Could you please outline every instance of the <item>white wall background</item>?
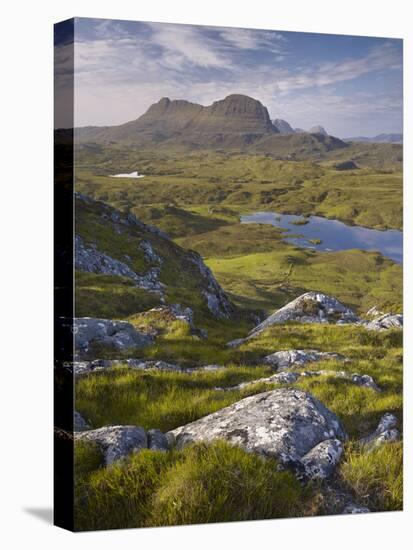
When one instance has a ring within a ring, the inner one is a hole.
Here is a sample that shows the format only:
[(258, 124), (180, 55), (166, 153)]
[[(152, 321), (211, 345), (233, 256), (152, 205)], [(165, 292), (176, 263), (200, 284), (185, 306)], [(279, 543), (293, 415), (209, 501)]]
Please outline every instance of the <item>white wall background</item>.
[(412, 152), (413, 38), (409, 3), (405, 0), (348, 0), (340, 2), (322, 0), (277, 2), (273, 0), (255, 0), (244, 4), (239, 0), (152, 0), (145, 2), (118, 0), (43, 0), (39, 2), (15, 0), (3, 4), (1, 39), (0, 134), (2, 158), (1, 184), (1, 294), (0, 311), (2, 346), (1, 366), (0, 499), (0, 543), (6, 550), (28, 547), (51, 549), (131, 548), (245, 548), (274, 547), (331, 549), (368, 548), (380, 549), (407, 548), (412, 530), (412, 437), (412, 322), (412, 290), (408, 282), (412, 280), (412, 193), (413, 177), (411, 156), (405, 154), (405, 232), (406, 269), (405, 310), (407, 320), (405, 372), (406, 389), (405, 424), (406, 489), (405, 512), (296, 520), (281, 520), (193, 527), (101, 532), (74, 535), (54, 527), (39, 516), (50, 517), (52, 501), (52, 130), (52, 23), (74, 16), (82, 16), (264, 28), (272, 29), (400, 37), (405, 38), (405, 152)]

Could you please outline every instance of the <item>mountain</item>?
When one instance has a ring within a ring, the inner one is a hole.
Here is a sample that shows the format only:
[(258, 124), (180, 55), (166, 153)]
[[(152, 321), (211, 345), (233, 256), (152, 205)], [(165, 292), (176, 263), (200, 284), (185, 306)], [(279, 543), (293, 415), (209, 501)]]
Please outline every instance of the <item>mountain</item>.
[[(276, 124), (271, 122), (267, 108), (259, 100), (240, 94), (231, 94), (225, 98), (214, 102), (207, 107), (184, 100), (172, 100), (165, 97), (153, 105), (139, 118), (121, 125), (109, 127), (87, 127), (74, 129), (76, 145), (121, 143), (128, 146), (174, 150), (212, 149), (217, 150), (251, 150), (275, 155), (281, 158), (298, 155), (303, 152), (305, 158), (307, 149), (316, 151), (316, 156), (338, 147), (346, 147), (345, 142), (328, 136), (324, 129), (318, 126), (315, 134), (304, 133), (297, 135), (287, 121), (275, 120)], [(296, 135), (296, 140), (282, 140)]]
[(242, 146), (251, 142), (266, 134), (278, 133), (277, 129), (272, 125), (267, 109), (259, 101), (244, 95), (232, 94), (222, 100), (216, 101), (211, 106), (204, 106), (184, 100), (172, 100), (165, 98), (149, 107), (146, 113), (137, 119), (122, 125), (110, 127), (89, 127), (76, 129), (76, 142), (82, 142), (94, 140), (100, 142), (114, 142), (125, 141), (138, 144), (149, 143), (161, 143), (172, 139), (175, 144), (188, 145), (193, 147), (206, 146)]
[(387, 134), (383, 133), (373, 137), (366, 137), (360, 136), (347, 138), (343, 141), (349, 142), (351, 141), (356, 142), (379, 143), (390, 143), (403, 144), (403, 134), (395, 133), (391, 133)]
[(329, 135), (323, 126), (317, 125), (315, 126), (314, 126), (309, 129), (309, 133), (316, 134), (321, 134), (327, 136)]
[(275, 119), (272, 121), (273, 125), (277, 128), (280, 134), (285, 135), (293, 134), (296, 132), (295, 131), (288, 122), (282, 119)]

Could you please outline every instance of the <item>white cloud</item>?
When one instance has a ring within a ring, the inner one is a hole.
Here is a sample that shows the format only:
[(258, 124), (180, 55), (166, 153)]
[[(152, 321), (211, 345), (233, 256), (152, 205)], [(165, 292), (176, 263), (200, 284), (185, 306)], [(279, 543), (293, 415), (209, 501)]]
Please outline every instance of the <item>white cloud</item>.
[[(183, 98), (206, 105), (231, 93), (242, 93), (257, 98), (269, 108), (271, 116), (287, 118), (293, 125), (304, 126), (319, 123), (339, 128), (340, 120), (347, 121), (373, 113), (390, 120), (390, 113), (401, 112), (401, 91), (363, 95), (359, 92), (350, 96), (336, 90), (341, 84), (371, 73), (389, 72), (402, 69), (400, 51), (389, 40), (373, 48), (363, 56), (299, 67), (298, 63), (280, 64), (284, 59), (290, 59), (289, 44), (283, 36), (276, 32), (229, 28), (206, 30), (206, 28), (180, 25), (142, 24), (142, 32), (132, 34), (116, 23), (100, 21), (93, 38), (82, 38), (76, 42), (75, 51), (76, 77), (76, 120), (78, 125), (122, 123), (140, 116), (150, 105), (161, 97)], [(255, 54), (259, 49), (271, 54), (264, 63), (242, 62), (242, 56), (254, 55), (253, 60), (261, 58)]]

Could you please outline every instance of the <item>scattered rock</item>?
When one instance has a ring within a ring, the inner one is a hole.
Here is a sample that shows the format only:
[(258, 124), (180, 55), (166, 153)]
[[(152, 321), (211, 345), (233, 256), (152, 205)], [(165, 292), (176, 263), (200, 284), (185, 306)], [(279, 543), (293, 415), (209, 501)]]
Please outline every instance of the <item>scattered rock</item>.
[(338, 353), (330, 352), (324, 352), (316, 350), (301, 350), (297, 349), (295, 350), (279, 351), (264, 357), (263, 362), (272, 366), (278, 371), (280, 371), (301, 366), (308, 363), (316, 362), (326, 360), (336, 360), (343, 361), (347, 359)]
[(350, 323), (357, 322), (359, 319), (351, 309), (339, 302), (336, 298), (314, 291), (305, 293), (275, 312), (252, 330), (248, 338), (254, 337), (262, 333), (263, 330), (272, 325), (289, 322), (312, 323)]
[(118, 350), (122, 350), (130, 348), (141, 348), (150, 344), (153, 342), (152, 337), (146, 334), (138, 332), (131, 324), (123, 321), (115, 321), (107, 319), (101, 319), (86, 317), (74, 319), (74, 325), (75, 349), (79, 357), (87, 355), (90, 350), (90, 347), (96, 344)]
[(375, 431), (366, 437), (359, 440), (359, 443), (369, 450), (372, 450), (387, 442), (394, 442), (400, 440), (400, 431), (396, 428), (398, 420), (392, 413), (385, 413), (381, 419)]
[[(239, 446), (248, 452), (255, 452), (263, 456), (277, 458), (282, 466), (293, 467), (298, 475), (305, 477), (315, 471), (317, 466), (317, 456), (320, 456), (319, 471), (327, 475), (330, 470), (326, 464), (335, 462), (339, 453), (337, 443), (331, 442), (309, 456), (310, 451), (326, 440), (344, 439), (346, 435), (338, 417), (308, 393), (294, 389), (279, 389), (246, 398), (232, 405), (189, 424), (168, 432), (174, 436), (176, 448), (181, 448), (190, 443), (197, 441), (212, 441), (218, 439), (224, 439), (235, 445)], [(330, 451), (332, 453), (331, 458), (327, 456)], [(306, 461), (301, 460), (307, 455)]]
[(95, 245), (86, 245), (80, 236), (76, 234), (75, 241), (75, 268), (81, 271), (93, 273), (100, 273), (109, 275), (126, 277), (133, 280), (137, 287), (156, 293), (162, 293), (165, 287), (159, 280), (160, 270), (158, 267), (153, 267), (146, 272), (143, 276), (135, 272), (124, 262), (115, 259), (105, 253), (98, 251)]
[(130, 358), (131, 359), (98, 359), (91, 361), (79, 361), (73, 363), (73, 369), (76, 375), (82, 375), (109, 369), (113, 367), (126, 366), (133, 369), (140, 370), (152, 370), (176, 372), (188, 374), (201, 371), (213, 371), (224, 370), (226, 367), (219, 365), (209, 365), (197, 367), (185, 367), (160, 360), (148, 360), (148, 361)]
[(84, 418), (76, 411), (74, 411), (74, 431), (81, 431), (86, 430), (90, 427)]
[(363, 321), (362, 323), (367, 330), (381, 331), (396, 328), (403, 328), (403, 315), (397, 314), (386, 313), (370, 321)]
[(146, 240), (144, 240), (139, 245), (141, 249), (144, 253), (146, 261), (149, 263), (155, 263), (161, 265), (162, 265), (163, 261), (161, 257), (155, 252), (150, 242)]
[(353, 502), (348, 502), (350, 503), (347, 503), (342, 512), (343, 516), (345, 514), (360, 514), (369, 513), (371, 512), (369, 508), (359, 505)]
[(82, 432), (75, 432), (75, 440), (82, 440), (97, 443), (102, 450), (105, 464), (109, 465), (118, 460), (132, 453), (148, 447), (147, 440), (147, 436), (143, 428), (134, 426), (106, 426), (98, 429)]
[(228, 391), (240, 390), (250, 386), (262, 383), (289, 384), (294, 383), (301, 377), (329, 376), (348, 380), (357, 385), (367, 387), (372, 389), (380, 393), (381, 389), (377, 385), (372, 377), (368, 375), (360, 375), (356, 373), (351, 374), (344, 371), (319, 370), (317, 371), (307, 371), (299, 372), (283, 371), (266, 378), (261, 378), (256, 380), (244, 382), (237, 385), (225, 388), (219, 387), (215, 390)]

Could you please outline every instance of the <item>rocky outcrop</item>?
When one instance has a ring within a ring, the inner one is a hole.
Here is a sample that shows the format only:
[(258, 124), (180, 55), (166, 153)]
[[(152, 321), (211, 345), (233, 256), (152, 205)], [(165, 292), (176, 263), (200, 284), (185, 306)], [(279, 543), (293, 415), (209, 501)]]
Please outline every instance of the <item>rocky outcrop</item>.
[(96, 245), (86, 245), (80, 236), (76, 234), (75, 241), (75, 269), (87, 272), (126, 277), (134, 281), (137, 287), (151, 292), (162, 293), (165, 287), (159, 280), (160, 270), (158, 267), (152, 267), (143, 275), (136, 273), (124, 262), (117, 260), (102, 252), (98, 251)]
[(357, 385), (373, 389), (375, 391), (380, 392), (381, 390), (370, 375), (362, 375), (355, 373), (350, 374), (344, 371), (320, 370), (316, 371), (309, 371), (297, 372), (283, 371), (268, 377), (241, 383), (237, 385), (224, 388), (215, 388), (224, 391), (231, 391), (244, 389), (251, 386), (259, 384), (290, 384), (294, 383), (303, 377), (309, 377), (326, 376), (334, 378), (343, 379), (347, 380)]
[(227, 296), (220, 286), (209, 268), (205, 264), (199, 254), (193, 251), (190, 251), (190, 260), (198, 269), (204, 281), (206, 287), (202, 292), (205, 298), (207, 306), (213, 315), (218, 318), (230, 318), (233, 313), (233, 308)]
[(359, 319), (351, 309), (344, 305), (335, 298), (322, 293), (312, 291), (305, 293), (275, 312), (252, 330), (248, 338), (254, 337), (260, 334), (271, 325), (289, 322), (310, 323), (350, 323), (357, 322)]
[(209, 442), (218, 439), (223, 439), (242, 448), (248, 452), (254, 452), (266, 457), (277, 458), (281, 466), (293, 468), (300, 478), (328, 477), (341, 456), (341, 442), (346, 436), (338, 417), (308, 393), (294, 389), (279, 389), (246, 398), (232, 405), (189, 424), (168, 432), (173, 438), (178, 449), (190, 443), (197, 441)]
[(86, 356), (94, 345), (103, 346), (112, 349), (120, 351), (131, 348), (141, 348), (152, 343), (153, 339), (150, 335), (138, 332), (131, 324), (123, 321), (115, 321), (107, 319), (101, 319), (86, 317), (74, 319), (74, 336), (76, 353), (78, 357)]
[(146, 371), (147, 370), (170, 372), (176, 372), (188, 374), (200, 371), (213, 372), (226, 369), (226, 367), (219, 365), (208, 365), (197, 367), (185, 367), (160, 360), (149, 360), (147, 361), (139, 359), (130, 358), (128, 359), (98, 359), (90, 361), (78, 361), (74, 363), (72, 367), (76, 375), (82, 375), (109, 369), (113, 367), (125, 366), (133, 369)]
[(75, 433), (75, 440), (91, 442), (96, 443), (102, 451), (105, 465), (109, 465), (118, 460), (132, 453), (148, 448), (148, 440), (146, 432), (143, 428), (134, 426), (107, 426), (89, 431)]
[(316, 350), (303, 350), (295, 349), (293, 350), (279, 351), (264, 357), (263, 362), (269, 365), (279, 372), (285, 370), (302, 366), (309, 363), (328, 360), (345, 361), (346, 359), (344, 356), (334, 352), (324, 352)]
[(398, 422), (396, 417), (390, 413), (385, 413), (380, 420), (378, 425), (375, 431), (366, 437), (361, 439), (359, 443), (368, 450), (372, 450), (387, 442), (394, 442), (400, 440), (400, 433), (396, 426)]
[(149, 241), (145, 240), (140, 243), (140, 247), (143, 252), (144, 252), (145, 260), (149, 263), (155, 263), (161, 265), (162, 265), (163, 261), (161, 257), (157, 254), (153, 248), (153, 247)]
[(396, 328), (403, 328), (403, 315), (397, 314), (386, 313), (377, 317), (370, 321), (363, 321), (362, 323), (364, 327), (368, 330), (381, 331)]

